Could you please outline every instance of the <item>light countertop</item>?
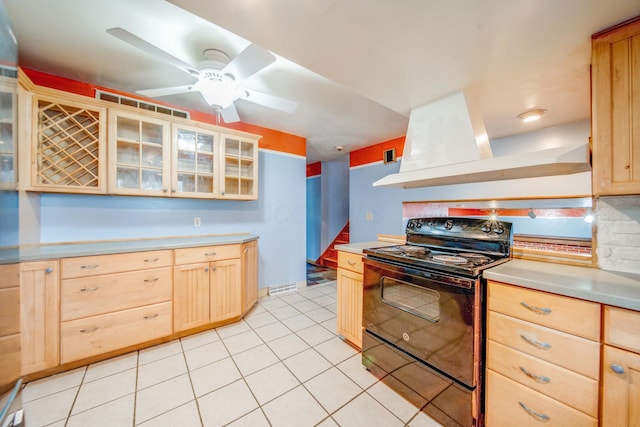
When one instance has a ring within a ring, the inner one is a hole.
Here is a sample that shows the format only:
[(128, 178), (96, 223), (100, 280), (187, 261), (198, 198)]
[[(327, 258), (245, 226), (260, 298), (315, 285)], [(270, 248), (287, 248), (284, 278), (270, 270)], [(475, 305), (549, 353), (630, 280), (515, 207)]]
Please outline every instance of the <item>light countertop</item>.
[(157, 250), (228, 244), (234, 244), (245, 243), (259, 238), (255, 235), (247, 234), (231, 234), (227, 235), (211, 235), (129, 240), (106, 241), (100, 242), (39, 245), (16, 249), (8, 249), (0, 250), (0, 264), (6, 264), (10, 263), (82, 256), (100, 255)]
[(487, 279), (563, 295), (634, 310), (640, 310), (640, 274), (629, 273), (601, 270), (596, 268), (582, 267), (535, 261), (514, 259), (482, 272)]
[(358, 254), (362, 254), (364, 249), (380, 247), (391, 246), (395, 246), (400, 243), (381, 241), (371, 241), (369, 242), (363, 242), (351, 243), (335, 245), (335, 249), (339, 251), (349, 252)]

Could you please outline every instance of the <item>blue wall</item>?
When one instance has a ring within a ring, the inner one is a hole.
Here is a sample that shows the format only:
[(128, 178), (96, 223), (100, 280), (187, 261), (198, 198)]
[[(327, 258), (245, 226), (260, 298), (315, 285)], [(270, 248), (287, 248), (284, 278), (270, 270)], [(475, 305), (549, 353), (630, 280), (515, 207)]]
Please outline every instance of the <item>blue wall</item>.
[(0, 191), (0, 247), (17, 247), (19, 243), (18, 193), (14, 191)]
[(343, 228), (349, 219), (349, 156), (344, 156), (339, 159), (331, 161), (322, 162), (322, 223), (321, 246), (321, 252), (325, 251)]
[[(259, 288), (306, 280), (305, 237), (306, 209), (305, 188), (306, 163), (304, 158), (270, 151), (259, 150), (259, 197), (257, 201), (234, 201), (114, 196), (99, 196), (44, 193), (40, 195), (41, 222), (40, 239), (42, 243), (197, 235), (237, 233), (247, 232), (259, 236)], [(201, 218), (201, 227), (193, 227), (193, 219), (196, 215)]]
[(322, 221), (321, 178), (321, 174), (316, 176), (308, 177), (306, 181), (306, 210), (307, 214), (306, 223), (306, 236), (307, 240), (306, 251), (306, 258), (311, 261), (315, 261), (321, 256), (321, 225)]
[[(389, 187), (373, 187), (373, 183), (389, 174), (398, 173), (400, 166), (400, 161), (387, 164), (379, 162), (352, 168), (350, 172), (350, 206), (351, 242), (360, 242), (377, 240), (377, 234), (405, 235), (401, 203), (409, 201), (497, 200), (502, 199), (518, 199), (556, 197), (587, 196), (591, 195), (591, 172), (586, 172), (569, 175), (440, 186), (408, 189)], [(501, 138), (491, 142), (495, 157), (521, 152), (527, 152), (567, 145), (587, 143), (590, 130), (588, 121), (581, 121), (514, 136)]]

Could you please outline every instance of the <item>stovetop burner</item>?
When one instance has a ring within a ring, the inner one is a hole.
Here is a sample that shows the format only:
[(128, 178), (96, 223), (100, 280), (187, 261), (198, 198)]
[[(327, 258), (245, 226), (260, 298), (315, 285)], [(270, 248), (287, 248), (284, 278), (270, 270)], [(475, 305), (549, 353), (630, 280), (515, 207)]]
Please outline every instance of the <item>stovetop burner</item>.
[(364, 251), (367, 256), (422, 268), (431, 268), (452, 273), (474, 276), (480, 275), (482, 270), (491, 266), (507, 261), (510, 257), (510, 249), (512, 241), (511, 224), (507, 222), (487, 220), (472, 218), (423, 218), (409, 220), (407, 227), (407, 244), (369, 249)]

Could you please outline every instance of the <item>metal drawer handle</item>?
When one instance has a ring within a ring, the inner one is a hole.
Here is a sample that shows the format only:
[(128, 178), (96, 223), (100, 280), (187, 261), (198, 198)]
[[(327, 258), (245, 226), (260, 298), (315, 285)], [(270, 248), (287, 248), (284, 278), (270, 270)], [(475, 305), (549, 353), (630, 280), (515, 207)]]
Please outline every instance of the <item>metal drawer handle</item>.
[(617, 364), (611, 364), (611, 366), (610, 366), (613, 372), (614, 372), (617, 374), (624, 374), (625, 372), (625, 371), (623, 367)]
[(144, 282), (150, 283), (158, 281), (160, 279), (157, 277), (153, 279), (144, 279)]
[(216, 254), (216, 252), (209, 252), (211, 253), (206, 253), (203, 255), (208, 256), (215, 256)]
[(149, 320), (157, 318), (159, 315), (157, 312), (156, 314), (144, 316), (145, 321), (146, 320)]
[(528, 337), (522, 334), (520, 334), (521, 338), (527, 342), (528, 343), (536, 347), (545, 350), (551, 349), (552, 345), (548, 343), (538, 341), (534, 339)]
[(156, 262), (160, 259), (156, 257), (157, 258), (149, 259), (145, 259), (144, 262)]
[(537, 314), (545, 315), (549, 314), (553, 311), (552, 310), (548, 308), (543, 308), (535, 306), (530, 305), (523, 301), (519, 303), (524, 307), (532, 311)]
[(80, 332), (81, 333), (83, 334), (90, 333), (97, 331), (99, 328), (99, 326), (95, 326), (95, 327), (88, 329), (81, 329)]
[(355, 266), (356, 264), (356, 262), (351, 260), (347, 260), (347, 263), (352, 266)]
[(79, 268), (84, 269), (94, 269), (100, 266), (98, 265), (100, 264), (94, 264), (90, 265), (83, 265)]
[(48, 274), (52, 273), (54, 271), (53, 268), (49, 267), (47, 269), (46, 267), (45, 273)]
[(88, 288), (88, 287), (82, 288), (81, 287), (80, 292), (93, 292), (99, 289), (99, 287), (97, 286), (95, 287)]
[(538, 421), (545, 422), (550, 420), (550, 418), (548, 415), (536, 412), (526, 406), (523, 402), (519, 401), (519, 405), (530, 415), (535, 419)]
[(530, 372), (526, 369), (520, 365), (519, 369), (526, 375), (537, 382), (545, 384), (550, 382), (550, 378), (549, 377), (537, 375)]

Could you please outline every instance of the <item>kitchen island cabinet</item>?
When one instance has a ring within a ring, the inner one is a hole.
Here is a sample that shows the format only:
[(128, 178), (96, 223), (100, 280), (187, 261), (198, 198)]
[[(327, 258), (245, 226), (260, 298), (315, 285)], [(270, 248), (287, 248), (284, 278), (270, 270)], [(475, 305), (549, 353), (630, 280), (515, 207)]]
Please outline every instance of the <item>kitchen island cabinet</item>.
[(592, 99), (593, 191), (595, 196), (640, 194), (640, 65), (640, 16), (627, 23), (593, 35), (592, 46)]

